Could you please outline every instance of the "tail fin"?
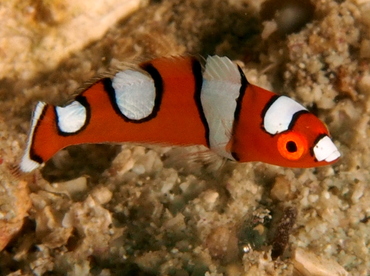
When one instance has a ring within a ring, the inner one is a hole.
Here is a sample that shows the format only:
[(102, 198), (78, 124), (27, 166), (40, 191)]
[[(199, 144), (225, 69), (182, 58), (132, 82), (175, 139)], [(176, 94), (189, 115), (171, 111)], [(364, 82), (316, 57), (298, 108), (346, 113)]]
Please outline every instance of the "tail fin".
[(27, 173), (41, 166), (53, 156), (58, 151), (70, 145), (90, 142), (87, 138), (82, 135), (79, 140), (76, 135), (86, 127), (89, 122), (90, 116), (88, 105), (84, 97), (80, 97), (64, 107), (49, 105), (43, 102), (37, 104), (33, 114), (30, 131), (27, 142), (26, 149), (19, 166), (20, 171)]
[(31, 126), (30, 131), (28, 137), (26, 148), (23, 156), (19, 165), (20, 170), (25, 173), (30, 172), (42, 165), (43, 165), (44, 161), (42, 158), (37, 155), (34, 154), (33, 149), (33, 145), (34, 141), (35, 131), (38, 125), (43, 118), (44, 117), (47, 105), (43, 102), (38, 102), (35, 109), (34, 110), (31, 122)]

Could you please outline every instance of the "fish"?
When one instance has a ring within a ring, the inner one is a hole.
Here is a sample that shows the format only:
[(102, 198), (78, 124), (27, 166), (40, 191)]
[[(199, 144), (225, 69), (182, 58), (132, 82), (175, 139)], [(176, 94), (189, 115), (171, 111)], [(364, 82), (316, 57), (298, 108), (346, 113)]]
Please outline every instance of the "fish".
[(54, 106), (39, 101), (34, 109), (25, 151), (19, 165), (20, 171), (27, 173), (41, 167), (55, 154), (62, 149), (72, 145), (90, 143), (121, 143), (128, 142), (179, 146), (202, 145), (221, 156), (239, 162), (262, 162), (283, 167), (300, 168), (308, 168), (332, 164), (339, 159), (340, 153), (333, 142), (325, 124), (303, 106), (287, 96), (277, 94), (249, 83), (240, 66), (225, 57), (214, 55), (202, 60), (193, 56), (181, 56), (161, 57), (140, 63), (135, 67), (119, 71), (115, 75), (99, 79), (79, 94), (66, 106)]

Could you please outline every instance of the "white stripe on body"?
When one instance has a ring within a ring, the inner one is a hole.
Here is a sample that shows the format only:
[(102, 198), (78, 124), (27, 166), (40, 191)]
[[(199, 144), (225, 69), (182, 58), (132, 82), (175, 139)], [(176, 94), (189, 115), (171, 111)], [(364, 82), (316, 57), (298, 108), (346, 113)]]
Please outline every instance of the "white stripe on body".
[(85, 125), (87, 118), (87, 112), (85, 107), (81, 103), (77, 101), (73, 101), (72, 103), (64, 107), (55, 107), (56, 112), (57, 116), (57, 122), (59, 130), (64, 133), (68, 134), (72, 134), (77, 132)]
[(211, 56), (206, 59), (205, 70), (203, 76), (203, 82), (200, 99), (209, 128), (209, 138), (210, 148), (221, 156), (234, 160), (230, 152), (226, 151), (226, 146), (231, 138), (235, 112), (237, 105), (237, 100), (240, 94), (241, 82), (241, 76), (236, 64), (226, 57)]
[(307, 109), (298, 103), (291, 99), (285, 96), (281, 96), (276, 99), (268, 109), (264, 115), (263, 122), (263, 126), (265, 130), (269, 133), (273, 135), (280, 133), (289, 129), (289, 126), (292, 121), (293, 117), (297, 112), (302, 111), (307, 111)]
[(140, 120), (145, 118), (149, 116), (152, 112), (155, 105), (156, 89), (152, 78), (140, 72), (131, 70), (127, 70), (119, 72), (115, 75), (112, 81), (112, 85), (115, 91), (115, 97), (117, 105), (120, 111), (123, 115), (129, 119), (134, 120)]

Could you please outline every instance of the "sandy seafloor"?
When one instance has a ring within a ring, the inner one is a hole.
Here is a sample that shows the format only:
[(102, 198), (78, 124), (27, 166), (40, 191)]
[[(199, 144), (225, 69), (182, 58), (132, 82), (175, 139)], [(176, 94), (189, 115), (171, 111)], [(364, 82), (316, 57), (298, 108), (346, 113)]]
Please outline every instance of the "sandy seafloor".
[[(0, 33), (0, 240), (0, 275), (320, 275), (370, 275), (370, 130), (370, 2), (366, 0), (340, 1), (323, 0), (319, 1), (190, 0), (141, 2), (134, 13), (119, 21), (110, 19), (118, 9), (112, 1), (88, 1), (76, 10), (72, 1), (12, 1), (0, 4), (0, 17), (2, 29)], [(342, 155), (340, 161), (331, 166), (309, 169), (288, 169), (260, 163), (239, 164), (205, 153), (203, 148), (146, 147), (135, 145), (87, 145), (72, 147), (60, 152), (42, 169), (28, 175), (14, 176), (12, 168), (17, 164), (24, 148), (32, 110), (38, 100), (61, 105), (72, 98), (76, 90), (91, 79), (129, 62), (141, 61), (154, 56), (186, 54), (225, 55), (241, 64), (250, 82), (292, 97), (310, 109), (326, 123)], [(297, 2), (296, 6), (288, 8), (289, 4)]]

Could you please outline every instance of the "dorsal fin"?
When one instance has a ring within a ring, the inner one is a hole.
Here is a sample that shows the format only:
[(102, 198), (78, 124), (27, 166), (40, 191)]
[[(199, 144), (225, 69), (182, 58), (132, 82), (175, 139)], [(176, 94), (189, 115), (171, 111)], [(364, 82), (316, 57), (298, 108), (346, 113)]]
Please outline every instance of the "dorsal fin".
[(213, 56), (209, 56), (206, 61), (206, 69), (204, 73), (204, 79), (211, 81), (220, 81), (233, 83), (240, 84), (240, 74), (237, 65), (230, 60), (229, 58), (225, 57)]

